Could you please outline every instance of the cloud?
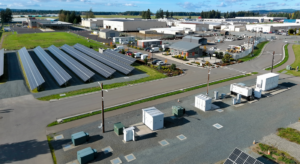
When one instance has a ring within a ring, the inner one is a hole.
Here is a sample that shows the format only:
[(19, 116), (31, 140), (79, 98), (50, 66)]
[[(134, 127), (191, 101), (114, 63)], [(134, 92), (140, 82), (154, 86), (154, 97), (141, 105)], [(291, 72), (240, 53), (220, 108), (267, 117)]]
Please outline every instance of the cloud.
[(191, 10), (195, 10), (199, 9), (203, 7), (210, 7), (209, 5), (202, 3), (198, 2), (200, 3), (183, 2), (185, 3), (179, 3), (175, 4), (185, 9)]
[(300, 6), (300, 3), (296, 3), (295, 6)]
[(227, 7), (227, 5), (223, 2), (221, 2), (219, 6), (218, 4), (217, 7)]
[(279, 5), (283, 6), (287, 6), (286, 3), (282, 3)]
[(126, 3), (128, 4), (124, 4), (125, 6), (132, 7), (136, 7), (136, 5), (131, 3)]
[(277, 5), (279, 3), (277, 2), (269, 2), (266, 4), (273, 5)]

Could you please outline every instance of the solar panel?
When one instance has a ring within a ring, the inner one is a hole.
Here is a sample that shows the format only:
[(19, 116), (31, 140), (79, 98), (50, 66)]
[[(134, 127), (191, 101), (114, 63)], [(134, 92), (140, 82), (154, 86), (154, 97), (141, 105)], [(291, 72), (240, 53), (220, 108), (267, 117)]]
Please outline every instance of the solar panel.
[(234, 149), (234, 150), (229, 156), (224, 163), (225, 164), (263, 164), (263, 163), (252, 157), (237, 148)]
[(88, 55), (93, 58), (94, 58), (99, 61), (115, 69), (127, 75), (128, 74), (133, 70), (134, 70), (134, 67), (127, 65), (116, 60), (110, 58), (105, 55), (101, 54), (97, 52), (92, 49), (86, 47), (82, 45), (77, 43), (78, 44), (74, 45), (74, 48)]
[(3, 49), (1, 50), (0, 51), (0, 78), (4, 73), (4, 49)]
[(56, 81), (59, 85), (60, 87), (72, 78), (57, 62), (53, 59), (39, 46), (34, 49), (33, 50), (44, 65)]
[(109, 57), (117, 60), (124, 63), (129, 65), (133, 64), (136, 60), (137, 59), (124, 55), (119, 53), (111, 50), (105, 50), (103, 54), (108, 56)]
[(68, 45), (64, 44), (61, 48), (69, 54), (83, 63), (89, 67), (94, 70), (98, 73), (107, 78), (111, 76), (112, 74), (116, 72), (117, 71), (105, 65), (90, 57), (73, 48)]
[(63, 63), (69, 68), (80, 78), (85, 82), (91, 78), (91, 77), (95, 75), (95, 73), (94, 73), (87, 68), (71, 57), (62, 51), (58, 48), (53, 45), (49, 47), (48, 46), (48, 50)]
[(24, 47), (18, 51), (21, 61), (22, 65), (26, 75), (27, 79), (28, 82), (31, 90), (32, 90), (38, 87), (44, 83), (45, 82), (42, 76), (36, 66), (29, 54), (26, 48)]

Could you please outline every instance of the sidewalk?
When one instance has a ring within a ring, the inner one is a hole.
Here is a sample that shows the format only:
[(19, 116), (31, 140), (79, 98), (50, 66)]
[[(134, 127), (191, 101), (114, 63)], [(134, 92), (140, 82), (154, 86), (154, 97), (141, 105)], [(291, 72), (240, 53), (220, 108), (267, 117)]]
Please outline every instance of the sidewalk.
[(277, 72), (281, 70), (286, 68), (287, 65), (290, 65), (294, 63), (295, 61), (295, 55), (292, 47), (293, 45), (294, 44), (289, 44), (288, 46), (288, 50), (289, 56), (288, 61), (279, 67), (274, 69), (273, 72)]

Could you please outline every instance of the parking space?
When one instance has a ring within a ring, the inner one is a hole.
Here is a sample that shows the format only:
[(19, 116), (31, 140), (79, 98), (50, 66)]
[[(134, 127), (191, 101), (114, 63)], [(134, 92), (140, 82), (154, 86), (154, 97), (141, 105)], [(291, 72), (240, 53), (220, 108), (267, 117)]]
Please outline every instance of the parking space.
[[(203, 112), (194, 107), (194, 94), (181, 99), (179, 103), (176, 99), (168, 102), (156, 105), (154, 106), (164, 113), (164, 128), (147, 134), (141, 135), (140, 136), (136, 132), (135, 141), (123, 142), (123, 135), (118, 136), (114, 131), (114, 123), (121, 122), (126, 127), (142, 122), (142, 109), (106, 118), (106, 133), (103, 134), (101, 129), (98, 128), (101, 121), (99, 121), (59, 132), (54, 135), (63, 135), (64, 139), (57, 141), (51, 141), (54, 148), (58, 163), (66, 163), (77, 159), (76, 152), (87, 147), (91, 147), (97, 150), (97, 155), (93, 163), (109, 163), (120, 162), (125, 163), (134, 158), (130, 163), (141, 163), (145, 164), (162, 163), (187, 163), (191, 164), (198, 163), (215, 163), (228, 157), (232, 150), (236, 147), (244, 149), (252, 145), (253, 140), (257, 141), (269, 134), (275, 132), (277, 128), (286, 126), (293, 122), (297, 121), (300, 114), (297, 103), (297, 99), (300, 95), (297, 91), (299, 89), (298, 82), (292, 81), (288, 79), (281, 79), (279, 84), (287, 88), (292, 88), (274, 95), (266, 95), (257, 101), (251, 103), (246, 101), (241, 105), (237, 106), (232, 105), (232, 97), (228, 96), (224, 100), (212, 101), (224, 111), (220, 112), (215, 110)], [(70, 135), (80, 131), (84, 131), (90, 134), (91, 138), (87, 143), (80, 145), (75, 149), (63, 151), (62, 144), (66, 143), (71, 141)], [(172, 105), (180, 105), (186, 109), (186, 114), (182, 117), (174, 119), (172, 117)], [(229, 93), (229, 85), (214, 89), (222, 93)], [(255, 78), (242, 82), (249, 86), (255, 85), (256, 79)], [(295, 95), (284, 102), (281, 101), (282, 97), (286, 97), (288, 95)], [(110, 147), (113, 151), (109, 153), (104, 153), (106, 147)], [(213, 96), (213, 89), (208, 93)]]
[(112, 39), (104, 39), (97, 36), (99, 35), (93, 34), (92, 35), (92, 31), (86, 31), (82, 30), (80, 31), (74, 30), (76, 31), (71, 31), (72, 33), (77, 34), (86, 38), (88, 38), (99, 42), (108, 43), (112, 42)]

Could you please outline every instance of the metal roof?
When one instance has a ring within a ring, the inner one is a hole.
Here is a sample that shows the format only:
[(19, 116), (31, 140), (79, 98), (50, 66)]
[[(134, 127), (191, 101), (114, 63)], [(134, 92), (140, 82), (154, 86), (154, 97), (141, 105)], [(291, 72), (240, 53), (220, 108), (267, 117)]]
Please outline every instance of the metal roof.
[(188, 51), (197, 47), (199, 47), (199, 45), (191, 42), (181, 41), (173, 43), (171, 46), (168, 47), (170, 48), (179, 50), (184, 51)]
[(0, 51), (0, 78), (4, 73), (4, 49), (3, 49), (1, 50)]
[(106, 32), (113, 31), (115, 30), (107, 29), (102, 29), (104, 30), (100, 30), (100, 32)]

